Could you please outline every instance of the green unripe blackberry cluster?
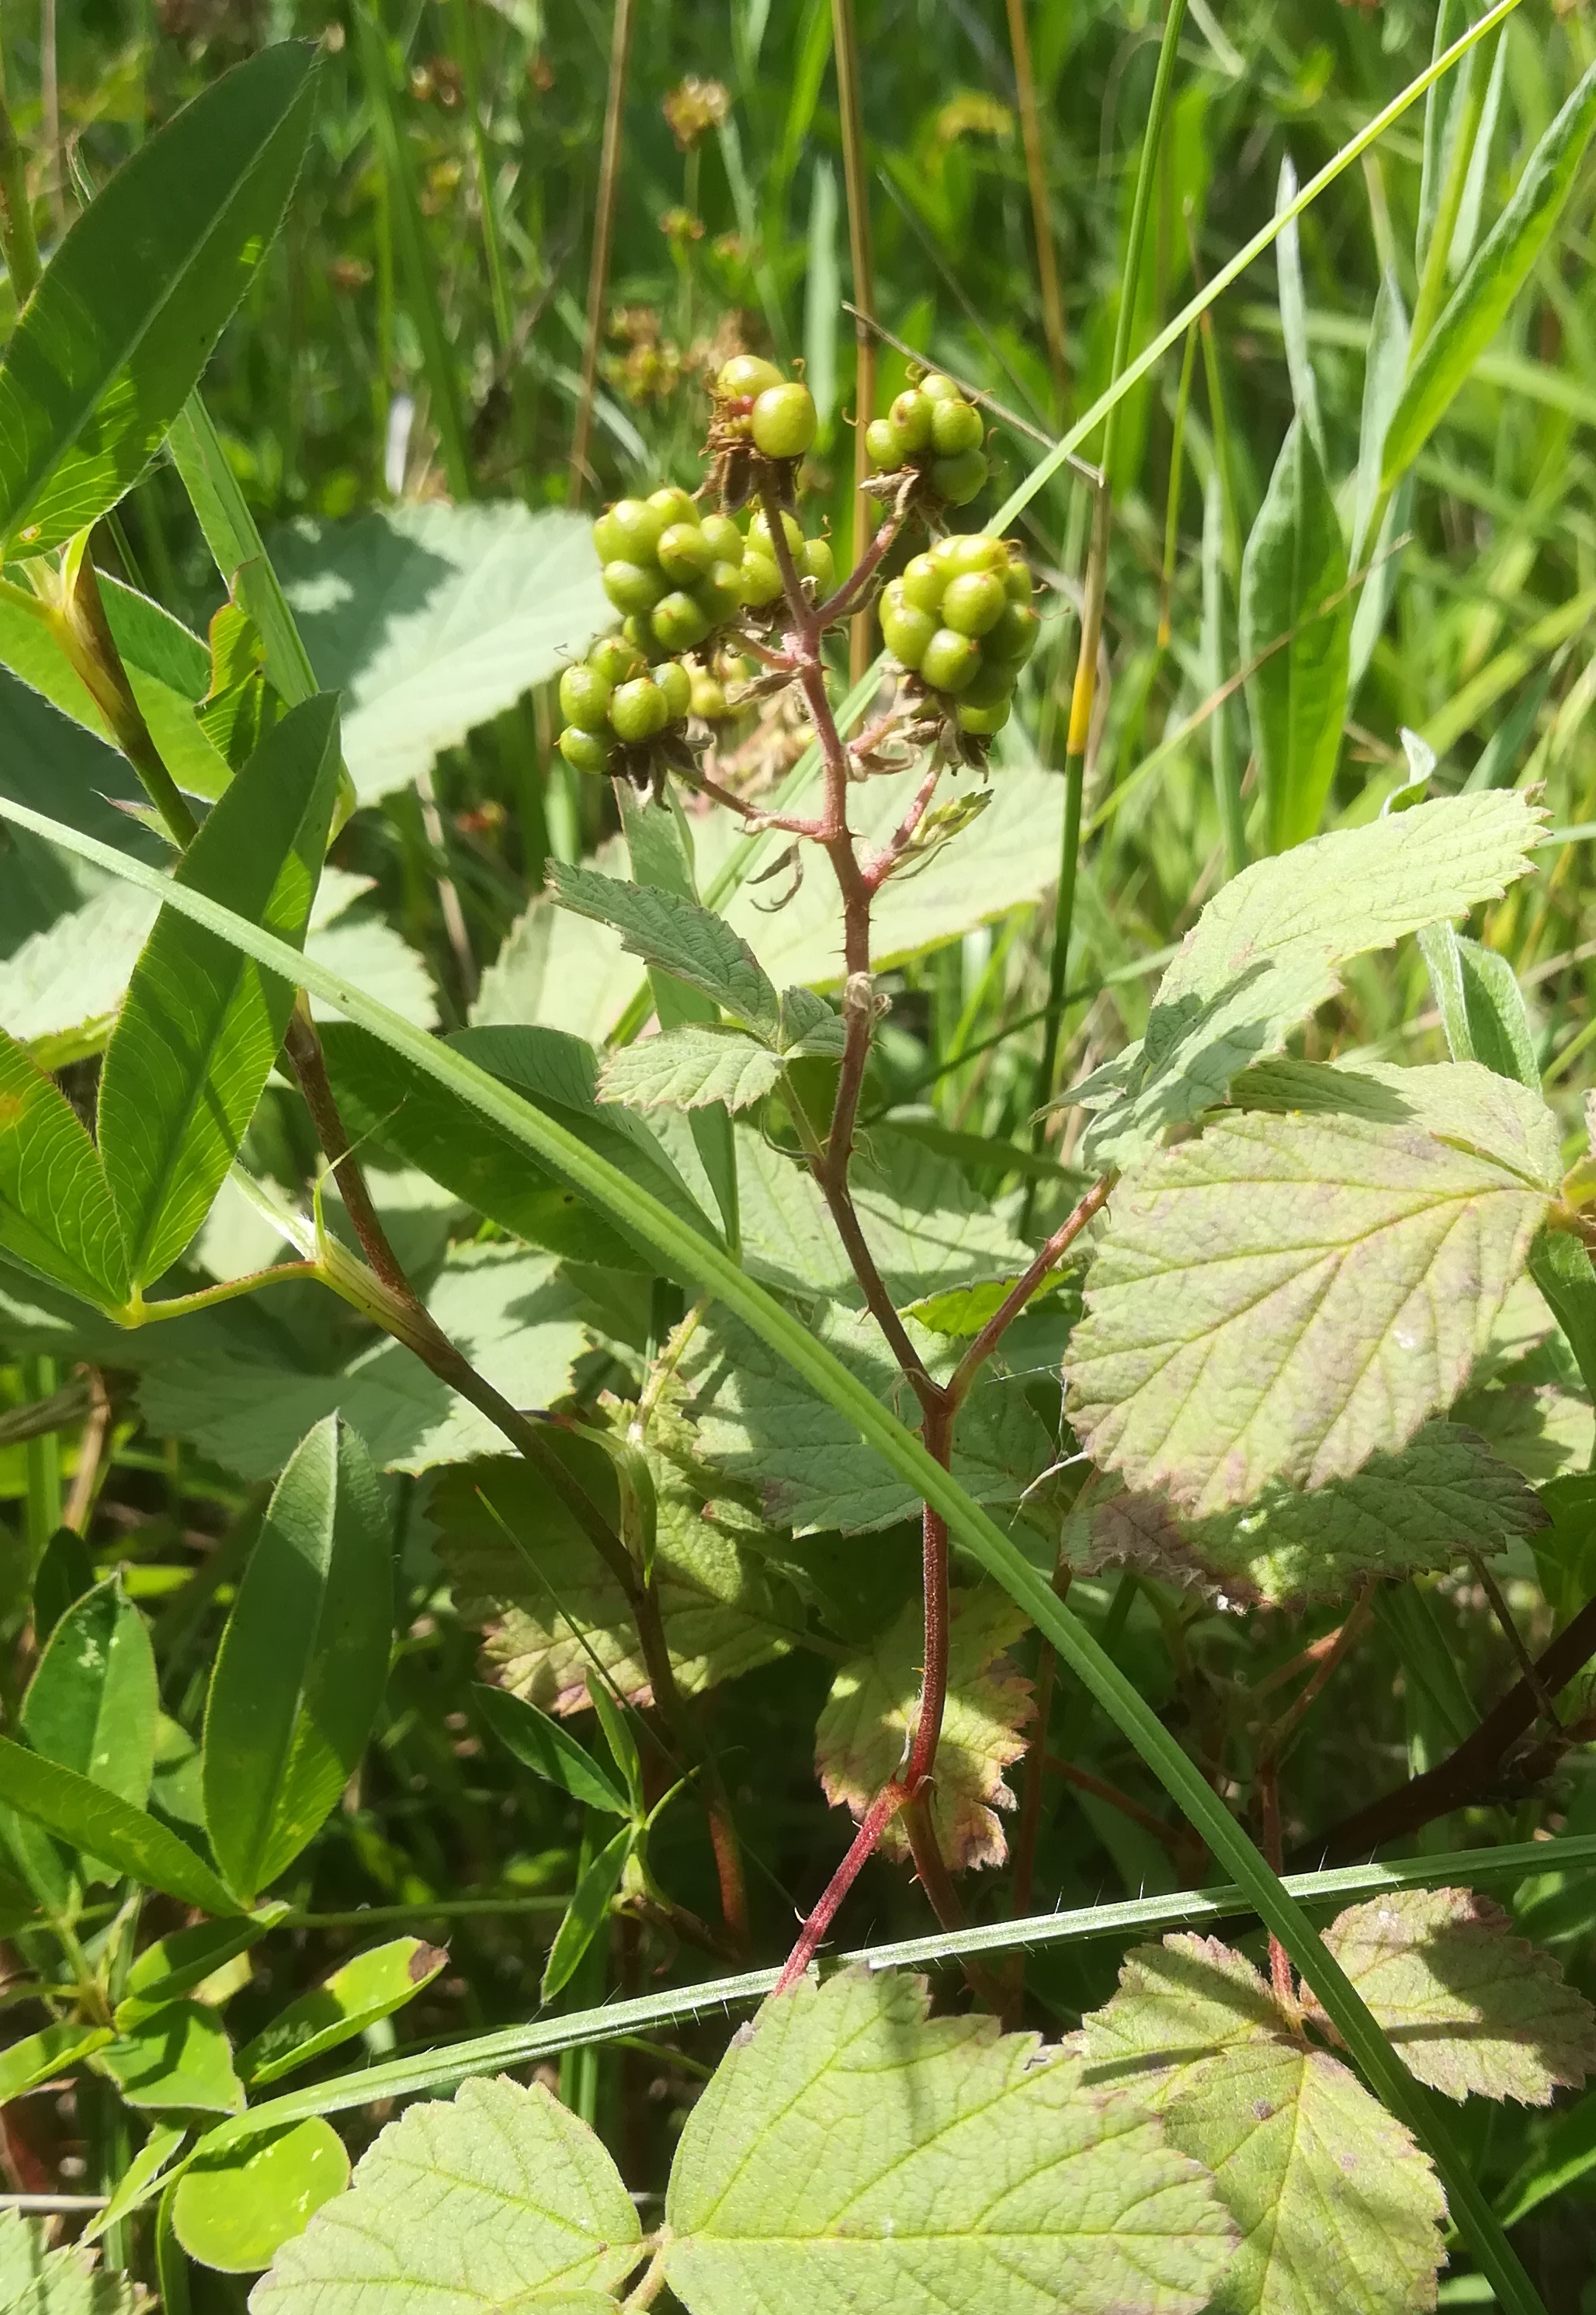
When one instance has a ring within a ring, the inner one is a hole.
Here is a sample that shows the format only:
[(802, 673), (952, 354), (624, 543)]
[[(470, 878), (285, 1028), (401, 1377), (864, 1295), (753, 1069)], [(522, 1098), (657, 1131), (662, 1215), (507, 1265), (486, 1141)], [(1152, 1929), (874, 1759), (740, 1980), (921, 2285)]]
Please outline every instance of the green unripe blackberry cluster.
[(602, 582), (610, 601), (626, 618), (629, 639), (648, 656), (692, 650), (738, 613), (742, 602), (740, 574), (744, 542), (736, 524), (723, 513), (701, 513), (686, 491), (664, 487), (645, 499), (622, 498), (597, 519), (592, 536), (602, 563)]
[(962, 732), (978, 739), (992, 736), (1006, 723), (1019, 672), (1034, 648), (1041, 625), (1032, 603), (1033, 580), (1023, 557), (1004, 539), (988, 533), (951, 534), (912, 559), (882, 592), (880, 609), (881, 627), (889, 650), (928, 693), (938, 695)]
[(566, 668), (560, 679), (559, 699), (565, 723), (557, 743), (565, 760), (579, 772), (599, 776), (619, 771), (635, 777), (640, 767), (645, 771), (656, 743), (680, 731), (693, 707), (694, 676), (679, 660), (666, 657), (652, 663), (624, 635), (611, 634), (595, 643), (585, 661)]
[(930, 371), (895, 397), (887, 417), (874, 420), (866, 430), (866, 448), (876, 468), (893, 475), (909, 467), (918, 469), (937, 498), (953, 506), (965, 506), (978, 495), (989, 475), (983, 447), (986, 429), (980, 412), (952, 377)]
[[(755, 613), (778, 604), (783, 597), (783, 585), (774, 536), (764, 510), (754, 513), (749, 524), (741, 570), (741, 602)], [(812, 581), (818, 599), (830, 594), (834, 584), (834, 563), (829, 544), (823, 538), (806, 539), (795, 517), (784, 511), (781, 523), (799, 578)]]

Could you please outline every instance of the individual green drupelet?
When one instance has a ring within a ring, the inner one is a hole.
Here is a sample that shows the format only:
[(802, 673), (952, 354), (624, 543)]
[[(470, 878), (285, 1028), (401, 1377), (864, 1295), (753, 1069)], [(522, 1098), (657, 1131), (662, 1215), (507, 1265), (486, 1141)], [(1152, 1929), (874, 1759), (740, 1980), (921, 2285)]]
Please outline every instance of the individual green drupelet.
[(585, 661), (566, 668), (560, 679), (559, 696), (565, 724), (557, 741), (564, 759), (577, 771), (596, 776), (621, 772), (634, 777), (655, 742), (680, 730), (693, 705), (693, 676), (680, 661), (671, 657), (651, 663), (625, 636), (611, 634), (595, 643)]
[(1033, 581), (1023, 556), (1005, 539), (987, 533), (951, 534), (909, 561), (900, 577), (887, 584), (881, 599), (881, 625), (888, 648), (929, 694), (936, 695), (961, 731), (973, 738), (990, 738), (1006, 723), (1018, 675), (1035, 645), (1041, 625), (1031, 600)]
[(683, 490), (664, 487), (645, 499), (623, 498), (596, 521), (592, 535), (602, 565), (602, 582), (610, 601), (628, 620), (632, 637), (648, 655), (671, 655), (693, 649), (737, 615), (742, 602), (740, 570), (745, 545), (737, 525), (722, 513), (704, 513)]
[[(746, 608), (758, 614), (781, 603), (784, 590), (774, 536), (764, 510), (756, 511), (749, 521), (741, 565), (741, 601)], [(799, 579), (813, 581), (816, 597), (829, 596), (835, 584), (834, 563), (829, 545), (823, 537), (806, 538), (795, 516), (784, 511), (781, 523)]]
[(866, 448), (876, 468), (893, 475), (911, 466), (919, 471), (936, 497), (951, 506), (965, 506), (977, 496), (989, 477), (989, 464), (983, 448), (986, 429), (980, 412), (952, 378), (934, 371), (926, 374), (894, 398), (887, 417), (874, 420), (866, 430)]

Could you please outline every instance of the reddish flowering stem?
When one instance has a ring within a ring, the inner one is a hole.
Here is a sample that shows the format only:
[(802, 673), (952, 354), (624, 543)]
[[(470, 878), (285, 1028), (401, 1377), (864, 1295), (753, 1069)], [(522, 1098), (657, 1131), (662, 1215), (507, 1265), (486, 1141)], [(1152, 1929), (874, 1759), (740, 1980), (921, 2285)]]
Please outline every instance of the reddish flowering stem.
[(979, 1370), (1007, 1327), (1021, 1312), (1084, 1228), (1106, 1203), (1116, 1176), (1110, 1173), (1092, 1187), (1049, 1239), (998, 1310), (972, 1341), (946, 1388), (955, 1406), (966, 1396)]
[(791, 1990), (802, 1977), (818, 1953), (837, 1912), (858, 1875), (876, 1848), (883, 1832), (904, 1804), (907, 1795), (896, 1781), (885, 1787), (866, 1813), (847, 1851), (817, 1903), (804, 1921), (801, 1934), (785, 1965), (774, 1991), (777, 1996)]
[(944, 767), (936, 752), (902, 820), (886, 846), (865, 864), (863, 874), (873, 895), (891, 874), (920, 826), (932, 802)]

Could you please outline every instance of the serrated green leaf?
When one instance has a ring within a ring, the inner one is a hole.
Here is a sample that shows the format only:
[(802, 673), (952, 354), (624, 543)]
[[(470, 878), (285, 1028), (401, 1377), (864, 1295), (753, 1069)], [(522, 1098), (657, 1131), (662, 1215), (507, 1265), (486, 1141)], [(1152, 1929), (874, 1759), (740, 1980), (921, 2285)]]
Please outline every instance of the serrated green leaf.
[[(295, 991), (213, 935), (167, 910), (157, 922), (135, 969), (102, 1073), (98, 1115), (101, 1153), (122, 1222), (136, 1287), (161, 1276), (191, 1239), (235, 1158), (288, 1024)], [(337, 701), (324, 695), (296, 709), (273, 729), (215, 808), (179, 865), (175, 876), (297, 946), (302, 943), (321, 872), (338, 778)]]
[(158, 1694), (155, 1663), (148, 1633), (140, 1612), (124, 1595), (120, 1576), (114, 1575), (77, 1600), (62, 1616), (40, 1657), (19, 1716), (22, 1733), (35, 1752), (142, 1809), (147, 1798), (154, 1765)]
[(783, 1054), (842, 1057), (847, 1043), (847, 1024), (827, 998), (803, 987), (784, 988), (779, 998), (780, 1044)]
[[(342, 1414), (382, 1468), (418, 1472), (492, 1450), (503, 1436), (485, 1415), (449, 1388), (407, 1348), (386, 1336), (374, 1336), (344, 1362), (318, 1372), (292, 1337), (273, 1336), (248, 1324), (207, 1339), (157, 1344), (140, 1389), (140, 1406), (157, 1434), (185, 1437), (226, 1468), (253, 1481), (279, 1474), (307, 1432), (332, 1414)], [(424, 1299), (432, 1317), (482, 1375), (519, 1407), (541, 1406), (569, 1394), (573, 1365), (590, 1347), (587, 1297), (548, 1256), (501, 1243), (454, 1247)]]
[(202, 2266), (226, 2273), (257, 2273), (268, 2266), (283, 2244), (302, 2233), (312, 2214), (347, 2188), (350, 2173), (349, 2156), (336, 2133), (324, 2119), (314, 2116), (285, 2131), (255, 2142), (229, 2158), (203, 2159), (189, 2166), (177, 2184), (172, 2212), (173, 2228), (185, 2252)]
[(604, 1063), (599, 1080), (600, 1099), (639, 1108), (667, 1107), (690, 1111), (717, 1102), (734, 1113), (762, 1100), (782, 1076), (782, 1057), (738, 1029), (710, 1024), (683, 1024), (612, 1052)]
[(228, 2036), (213, 2009), (196, 2000), (173, 2003), (137, 2025), (97, 2056), (95, 2065), (114, 2081), (127, 2103), (139, 2108), (229, 2114), (243, 2109), (244, 2089), (234, 2070)]
[(631, 1815), (630, 1803), (590, 1754), (551, 1717), (510, 1690), (483, 1686), (475, 1692), (478, 1707), (490, 1727), (513, 1756), (546, 1781), (581, 1803), (623, 1817)]
[(439, 754), (552, 677), (615, 621), (602, 590), (588, 520), (558, 509), (532, 511), (514, 501), (469, 506), (431, 503), (372, 510), (341, 523), (303, 520), (271, 538), (271, 557), (321, 687), (343, 693), (342, 747), (361, 803), (369, 804), (413, 780)]
[(19, 2098), (107, 2045), (113, 2037), (109, 2028), (70, 2019), (53, 2024), (12, 2043), (0, 2053), (0, 2107)]
[(1246, 1503), (1275, 1478), (1311, 1487), (1357, 1470), (1375, 1451), (1395, 1452), (1462, 1389), (1547, 1206), (1547, 1195), (1491, 1160), (1435, 1140), (1412, 1126), (1260, 1113), (1221, 1120), (1197, 1140), (1161, 1153), (1116, 1191), (1070, 1350), (1068, 1416), (1094, 1459), (1140, 1490), (1163, 1489), (1184, 1509), (1202, 1515)]
[(1445, 2208), (1439, 2183), (1411, 2136), (1336, 2059), (1295, 2037), (1264, 1981), (1247, 1962), (1215, 1940), (1185, 1935), (1129, 1954), (1113, 2000), (1085, 2020), (1087, 2086), (1130, 2096), (1162, 2116), (1169, 2142), (1204, 2165), (1243, 2234), (1240, 2250), (1209, 2305), (1212, 2315), (1412, 2315), (1434, 2305), (1434, 2276), (1443, 2257), (1439, 2224)]
[(1557, 1119), (1538, 1092), (1471, 1061), (1402, 1068), (1375, 1062), (1342, 1066), (1281, 1059), (1260, 1065), (1235, 1080), (1231, 1096), (1238, 1107), (1285, 1115), (1351, 1117), (1379, 1124), (1414, 1125), (1449, 1146), (1477, 1154), (1552, 1197), (1561, 1183), (1561, 1138)]
[(235, 1915), (241, 1909), (234, 1897), (194, 1850), (155, 1819), (98, 1786), (0, 1736), (0, 1786), (7, 1806), (85, 1853), (108, 1859), (147, 1888), (162, 1891), (205, 1912), (219, 1916)]
[(1467, 1550), (1493, 1553), (1545, 1529), (1547, 1514), (1520, 1473), (1493, 1454), (1484, 1441), (1459, 1424), (1437, 1421), (1425, 1424), (1398, 1454), (1376, 1453), (1356, 1472), (1307, 1493), (1276, 1481), (1240, 1510), (1183, 1522), (1162, 1496), (1102, 1491), (1094, 1495), (1069, 1539), (1069, 1558), (1077, 1570), (1090, 1574), (1107, 1565), (1130, 1566), (1179, 1585), (1210, 1580), (1230, 1595), (1280, 1605), (1316, 1598), (1344, 1598), (1356, 1580), (1370, 1574), (1396, 1577), (1450, 1566)]
[[(990, 1586), (952, 1595), (946, 1701), (930, 1803), (933, 1823), (944, 1860), (953, 1871), (1003, 1864), (1007, 1849), (997, 1810), (1013, 1810), (1015, 1799), (1002, 1773), (1025, 1749), (1021, 1731), (1033, 1716), (1032, 1688), (1007, 1652), (1029, 1627), (1024, 1613), (998, 1590)], [(829, 1802), (847, 1806), (858, 1820), (900, 1767), (918, 1710), (925, 1653), (924, 1605), (913, 1600), (868, 1652), (839, 1670), (816, 1728), (816, 1772)], [(882, 1837), (882, 1852), (902, 1860), (909, 1855), (907, 1833), (895, 1820)]]
[[(917, 1514), (919, 1500), (842, 1418), (750, 1330), (718, 1308), (711, 1313), (694, 1337), (678, 1370), (690, 1390), (705, 1460), (758, 1492), (771, 1522), (800, 1531), (836, 1528), (847, 1534), (866, 1532)], [(1019, 1390), (990, 1375), (978, 1382), (963, 1406), (953, 1451), (953, 1468), (962, 1485), (980, 1503), (1015, 1505), (1056, 1459), (1051, 1436)], [(915, 1397), (871, 1317), (823, 1305), (811, 1317), (811, 1331), (884, 1403), (913, 1420)], [(909, 1326), (934, 1372), (950, 1367), (949, 1344)]]
[(776, 989), (747, 943), (718, 915), (676, 892), (611, 879), (586, 867), (556, 862), (551, 865), (549, 888), (559, 907), (608, 925), (620, 933), (625, 950), (702, 992), (767, 1043), (775, 1044), (779, 1030), (779, 1001)]
[(1249, 672), (1246, 690), (1264, 795), (1267, 838), (1271, 850), (1281, 853), (1317, 835), (1334, 773), (1347, 701), (1352, 608), (1346, 592), (1348, 571), (1339, 518), (1310, 430), (1299, 415), (1287, 434), (1242, 561), (1238, 649)]
[(307, 42), (271, 47), (222, 77), (137, 148), (66, 234), (15, 326), (0, 366), (0, 528), (4, 555), (47, 553), (104, 514), (138, 477), (199, 379), (214, 345), (276, 232), (298, 171), (312, 119), (314, 49)]
[[(486, 1625), (486, 1658), (501, 1685), (542, 1709), (564, 1716), (588, 1707), (594, 1663), (627, 1702), (646, 1706), (653, 1697), (625, 1597), (559, 1500), (525, 1461), (496, 1459), (448, 1471), (434, 1489), (430, 1511), (440, 1531), (435, 1548), (449, 1575), (457, 1610), (465, 1620)], [(709, 1501), (707, 1480), (696, 1484), (661, 1457), (653, 1459), (658, 1511), (654, 1573), (665, 1632), (678, 1685), (691, 1695), (785, 1654), (798, 1622), (796, 1606), (785, 1603), (760, 1563), (758, 1522), (725, 1493)], [(565, 1434), (559, 1447), (601, 1508), (616, 1504), (614, 1475), (596, 1450)]]
[(93, 1304), (115, 1308), (126, 1303), (129, 1291), (128, 1258), (115, 1205), (95, 1146), (64, 1096), (11, 1038), (0, 1030), (0, 1252)]
[(667, 2281), (693, 2315), (839, 2315), (847, 2307), (891, 2307), (900, 2315), (944, 2315), (951, 2307), (1012, 2315), (1192, 2315), (1207, 2306), (1231, 2255), (1235, 2236), (1201, 2170), (1167, 2148), (1155, 2122), (1125, 2100), (1100, 2101), (1083, 2089), (1078, 2056), (1042, 2049), (1035, 2035), (1002, 2036), (991, 2018), (928, 2018), (925, 1981), (904, 1974), (849, 1970), (819, 1987), (809, 1982), (767, 2003), (750, 2031), (738, 2037), (687, 2120), (667, 2191)]
[(1554, 1957), (1513, 1934), (1510, 1917), (1496, 1902), (1465, 1888), (1397, 1891), (1343, 1912), (1325, 1934), (1327, 1945), (1415, 2078), (1457, 2100), (1472, 2094), (1545, 2107), (1561, 2088), (1579, 2087), (1596, 2066), (1596, 2010), (1565, 1980)]
[(1095, 1169), (1134, 1164), (1169, 1126), (1186, 1121), (1219, 1100), (1239, 1071), (1281, 1049), (1290, 1029), (1340, 990), (1339, 964), (1498, 895), (1530, 868), (1541, 822), (1538, 812), (1516, 791), (1492, 791), (1433, 802), (1356, 829), (1335, 831), (1241, 872), (1209, 903), (1161, 983), (1144, 1038), (1072, 1091), (1070, 1098), (1099, 1111), (1082, 1140), (1082, 1162)]
[(208, 1697), (203, 1748), (206, 1821), (213, 1850), (231, 1885), (246, 1898), (273, 1879), (305, 1847), (347, 1782), (364, 1748), (386, 1682), (394, 1615), (389, 1523), (368, 1452), (356, 1433), (331, 1415), (306, 1435), (274, 1490), (223, 1636)]
[(362, 2033), (370, 2026), (395, 2013), (426, 1988), (448, 1963), (448, 1951), (413, 1937), (403, 1937), (354, 1957), (290, 2004), (238, 2051), (235, 2062), (239, 2076), (254, 2092)]
[(1384, 446), (1382, 482), (1388, 489), (1412, 463), (1503, 323), (1535, 264), (1567, 199), (1596, 125), (1596, 65), (1584, 73), (1530, 156), (1508, 204), (1470, 262), (1424, 344), (1411, 363), (1400, 401), (1391, 418)]
[(29, 2218), (15, 2211), (0, 2209), (0, 2315), (133, 2315), (141, 2300), (132, 2278), (121, 2273), (107, 2273), (84, 2251), (73, 2244), (50, 2248), (46, 2221)]
[(481, 2079), (466, 2081), (452, 2101), (417, 2105), (384, 2131), (357, 2166), (350, 2192), (323, 2207), (300, 2236), (284, 2245), (250, 2298), (252, 2315), (362, 2315), (378, 2300), (387, 2315), (430, 2315), (446, 2302), (465, 2315), (494, 2315), (512, 2304), (535, 2315), (613, 2315), (613, 2293), (640, 2259), (638, 2215), (610, 2158), (594, 2133), (543, 2087)]

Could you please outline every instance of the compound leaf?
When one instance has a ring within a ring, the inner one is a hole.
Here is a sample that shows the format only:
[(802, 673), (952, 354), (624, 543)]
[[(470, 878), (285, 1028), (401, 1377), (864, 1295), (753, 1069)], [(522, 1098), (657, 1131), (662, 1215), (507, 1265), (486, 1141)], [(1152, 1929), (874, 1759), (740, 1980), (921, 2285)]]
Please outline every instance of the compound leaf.
[(1145, 1036), (1073, 1091), (1069, 1099), (1101, 1112), (1083, 1137), (1082, 1162), (1095, 1168), (1132, 1165), (1164, 1132), (1222, 1099), (1233, 1077), (1281, 1048), (1290, 1029), (1340, 990), (1339, 964), (1499, 895), (1530, 868), (1543, 818), (1517, 791), (1497, 790), (1431, 802), (1359, 828), (1331, 832), (1241, 872), (1209, 903), (1161, 983)]
[(1187, 1935), (1130, 1952), (1110, 2004), (1084, 2020), (1087, 2085), (1129, 2096), (1162, 2116), (1168, 2142), (1204, 2165), (1242, 2232), (1241, 2249), (1210, 2302), (1210, 2315), (1413, 2315), (1435, 2304), (1435, 2275), (1443, 2255), (1439, 2226), (1445, 2206), (1440, 2186), (1418, 2146), (1338, 2060), (1294, 2036), (1264, 1982), (1247, 1962), (1216, 1941)]
[(224, 1634), (210, 1686), (202, 1745), (206, 1823), (218, 1863), (239, 1894), (251, 1898), (301, 1852), (349, 1778), (364, 1748), (386, 1685), (393, 1628), (393, 1584), (388, 1521), (368, 1454), (358, 1436), (337, 1416), (328, 1416), (306, 1436), (275, 1488)]
[(15, 2211), (0, 2209), (0, 2315), (134, 2315), (141, 2296), (129, 2275), (104, 2271), (85, 2250), (73, 2244), (49, 2248), (46, 2229), (49, 2222), (29, 2218)]
[(1181, 1521), (1162, 1495), (1097, 1492), (1082, 1515), (1083, 1534), (1070, 1536), (1069, 1558), (1079, 1572), (1091, 1573), (1109, 1564), (1127, 1565), (1177, 1584), (1213, 1581), (1229, 1595), (1278, 1605), (1345, 1595), (1358, 1578), (1372, 1574), (1393, 1577), (1450, 1566), (1466, 1549), (1492, 1554), (1546, 1529), (1548, 1514), (1522, 1476), (1465, 1426), (1438, 1419), (1424, 1425), (1399, 1454), (1374, 1453), (1359, 1471), (1308, 1492), (1274, 1481), (1242, 1509)]
[(8, 1034), (0, 1030), (0, 1251), (91, 1303), (115, 1308), (126, 1303), (129, 1291), (128, 1257), (115, 1204), (95, 1146), (62, 1093)]
[(1069, 1352), (1069, 1418), (1096, 1462), (1122, 1471), (1133, 1489), (1165, 1489), (1180, 1507), (1201, 1516), (1247, 1502), (1276, 1478), (1311, 1487), (1357, 1470), (1375, 1451), (1397, 1452), (1424, 1420), (1459, 1393), (1547, 1208), (1548, 1194), (1493, 1159), (1433, 1139), (1415, 1126), (1263, 1113), (1224, 1118), (1197, 1140), (1161, 1152), (1118, 1190)]
[[(164, 909), (138, 959), (106, 1056), (100, 1090), (99, 1125), (102, 1155), (121, 1220), (136, 1286), (159, 1277), (182, 1252), (204, 1218), (239, 1149), (288, 1024), (295, 991), (216, 935)], [(294, 710), (271, 730), (214, 809), (176, 868), (177, 881), (202, 891), (297, 946), (302, 945), (322, 865), (339, 774), (336, 699), (324, 694)]]
[(1077, 2054), (1042, 2049), (1035, 2035), (1002, 2036), (991, 2018), (927, 2018), (927, 1986), (917, 1976), (853, 1970), (773, 1999), (732, 2046), (687, 2121), (667, 2192), (667, 2280), (692, 2315), (843, 2315), (850, 2308), (892, 2308), (898, 2315), (945, 2315), (948, 2308), (1001, 2310), (1001, 2315), (1190, 2315), (1207, 2306), (1231, 2255), (1235, 2235), (1201, 2168), (1169, 2150), (1157, 2124), (1127, 2099), (1099, 2100), (1083, 2089)]
[(18, 320), (0, 367), (0, 560), (47, 553), (103, 515), (137, 479), (200, 378), (213, 347), (276, 233), (300, 165), (312, 119), (314, 49), (308, 43), (286, 43), (269, 49), (222, 77), (136, 151), (69, 230)]
[(1578, 2087), (1596, 2066), (1596, 2014), (1588, 2000), (1565, 1982), (1555, 1957), (1513, 1934), (1510, 1918), (1498, 1903), (1465, 1888), (1396, 1891), (1343, 1912), (1326, 1934), (1326, 1942), (1414, 2077), (1456, 2100), (1475, 2094), (1544, 2107), (1560, 2088)]
[[(951, 1597), (947, 1694), (930, 1806), (941, 1853), (953, 1871), (1004, 1863), (1007, 1849), (996, 1810), (1012, 1810), (1015, 1804), (1002, 1771), (1024, 1752), (1021, 1732), (1033, 1715), (1032, 1687), (1006, 1652), (1030, 1627), (1023, 1611), (993, 1586)], [(913, 1600), (870, 1651), (839, 1670), (816, 1729), (816, 1771), (828, 1799), (860, 1818), (899, 1769), (917, 1712), (925, 1649), (923, 1606)], [(882, 1838), (882, 1851), (901, 1860), (910, 1853), (903, 1826), (894, 1820)]]
[(550, 871), (550, 890), (559, 906), (618, 929), (627, 951), (703, 992), (758, 1037), (775, 1045), (780, 1031), (779, 1001), (776, 989), (749, 945), (723, 918), (682, 895), (657, 886), (644, 886), (607, 877), (589, 868), (555, 862)]
[(1263, 782), (1269, 848), (1282, 853), (1317, 834), (1334, 776), (1347, 702), (1352, 608), (1347, 591), (1348, 572), (1340, 521), (1310, 427), (1299, 414), (1289, 430), (1243, 557), (1240, 593), (1240, 652), (1250, 671), (1245, 687)]
[(350, 2190), (315, 2213), (304, 2232), (284, 2245), (249, 2300), (253, 2315), (360, 2315), (379, 2302), (387, 2315), (430, 2315), (445, 2303), (465, 2315), (495, 2315), (510, 2305), (543, 2315), (614, 2315), (613, 2292), (638, 2262), (640, 2231), (636, 2210), (600, 2140), (539, 2084), (527, 2089), (503, 2078), (465, 2081), (452, 2101), (417, 2105), (385, 2130), (357, 2166)]
[(642, 1108), (662, 1106), (691, 1111), (716, 1102), (733, 1112), (750, 1106), (771, 1090), (782, 1073), (782, 1058), (740, 1030), (710, 1024), (684, 1023), (609, 1054), (598, 1081), (601, 1100)]

